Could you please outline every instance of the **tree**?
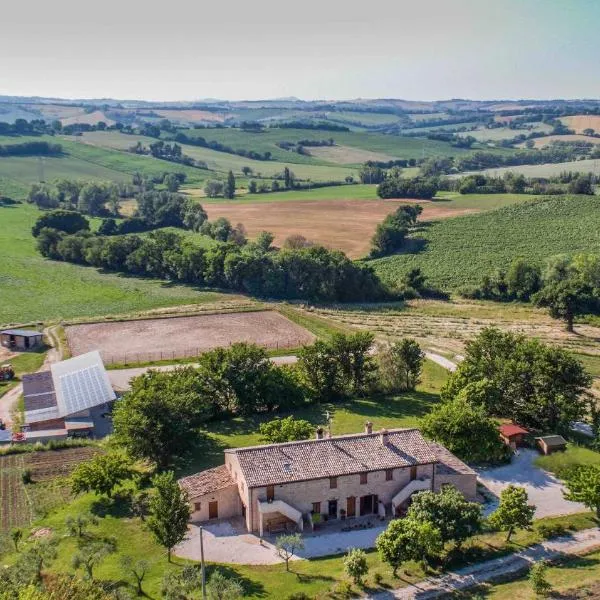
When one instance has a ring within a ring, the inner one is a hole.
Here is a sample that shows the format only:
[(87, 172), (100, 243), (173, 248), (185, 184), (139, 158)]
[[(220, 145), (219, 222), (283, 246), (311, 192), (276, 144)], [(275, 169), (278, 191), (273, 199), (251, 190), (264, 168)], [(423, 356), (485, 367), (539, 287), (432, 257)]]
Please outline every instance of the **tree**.
[(114, 235), (118, 232), (118, 228), (115, 219), (111, 218), (106, 218), (102, 220), (102, 221), (97, 233), (101, 235), (109, 236)]
[(566, 324), (566, 329), (569, 333), (574, 331), (574, 320), (576, 316), (590, 311), (590, 307), (594, 301), (592, 290), (588, 284), (578, 277), (574, 277), (562, 281), (547, 283), (534, 297), (534, 301), (537, 306), (543, 307), (547, 307), (551, 316), (556, 319), (564, 320)]
[(369, 571), (366, 554), (362, 549), (351, 548), (347, 553), (343, 561), (345, 572), (353, 581), (356, 585), (362, 585), (362, 581)]
[(209, 180), (205, 183), (204, 190), (204, 194), (209, 198), (214, 198), (223, 195), (224, 185), (222, 181), (216, 180)]
[(464, 387), (478, 381), (487, 380), (487, 391), (493, 399), (493, 404), (486, 407), (488, 414), (506, 417), (524, 426), (542, 430), (567, 430), (572, 421), (581, 420), (587, 412), (586, 390), (591, 384), (591, 379), (581, 363), (569, 352), (540, 342), (494, 328), (486, 328), (466, 344), (464, 359), (441, 390), (443, 400), (454, 399)]
[(378, 355), (378, 383), (382, 390), (387, 392), (413, 390), (419, 382), (425, 355), (418, 344), (414, 339), (405, 338), (381, 350)]
[(498, 462), (504, 459), (506, 455), (506, 449), (499, 436), (496, 422), (487, 415), (483, 407), (471, 405), (463, 396), (459, 396), (452, 400), (443, 402), (432, 409), (421, 421), (421, 430), (425, 436), (440, 443), (457, 456), (470, 462), (481, 463)]
[(202, 226), (208, 219), (206, 212), (200, 204), (191, 200), (188, 200), (184, 207), (183, 224), (186, 229), (196, 232), (200, 231)]
[(295, 553), (295, 552), (304, 548), (304, 542), (300, 533), (295, 533), (293, 534), (287, 534), (278, 536), (276, 540), (276, 550), (278, 555), (285, 563), (286, 567), (286, 571), (289, 571), (289, 562)]
[(211, 575), (206, 587), (207, 596), (208, 600), (236, 600), (243, 597), (244, 593), (243, 587), (239, 581), (235, 579), (229, 578), (222, 573), (218, 568)]
[(45, 184), (33, 184), (28, 195), (28, 202), (35, 204), (38, 208), (43, 209), (55, 208), (59, 205), (59, 201), (51, 187)]
[(376, 368), (375, 360), (370, 353), (374, 340), (374, 335), (369, 332), (358, 332), (353, 334), (334, 334), (329, 343), (338, 364), (344, 387), (349, 393), (360, 394), (366, 391), (370, 385)]
[(548, 596), (552, 589), (551, 583), (547, 580), (547, 574), (548, 566), (546, 561), (542, 560), (533, 564), (529, 572), (529, 581), (533, 592), (538, 596), (544, 597)]
[(77, 212), (58, 209), (43, 214), (37, 220), (32, 229), (32, 235), (37, 238), (43, 228), (48, 228), (71, 234), (89, 230), (89, 222), (85, 217)]
[(248, 192), (251, 194), (256, 194), (258, 189), (257, 182), (254, 180), (250, 180), (249, 184), (248, 185)]
[(333, 348), (326, 342), (319, 340), (312, 345), (301, 348), (298, 353), (298, 368), (301, 376), (315, 398), (324, 401), (329, 401), (340, 397), (343, 393), (344, 387), (336, 354)]
[(100, 454), (88, 461), (80, 463), (73, 472), (71, 476), (71, 489), (74, 494), (78, 494), (91, 491), (98, 495), (105, 495), (109, 498), (111, 498), (115, 489), (125, 481), (132, 478), (134, 473), (130, 461), (122, 454), (114, 452), (106, 454)]
[(12, 541), (15, 549), (15, 552), (19, 552), (19, 545), (23, 537), (23, 530), (19, 528), (15, 528), (11, 530), (10, 535)]
[(158, 543), (167, 549), (168, 561), (171, 562), (171, 554), (173, 547), (183, 540), (187, 532), (190, 513), (190, 505), (186, 494), (179, 486), (173, 472), (170, 471), (156, 475), (152, 480), (156, 492), (151, 498), (149, 504), (149, 515), (147, 522), (149, 528)]
[(269, 443), (281, 443), (299, 440), (309, 439), (313, 433), (313, 428), (312, 424), (305, 420), (299, 419), (296, 420), (292, 415), (285, 418), (278, 418), (259, 425), (259, 431), (263, 440)]
[(51, 538), (37, 541), (24, 552), (21, 555), (18, 562), (18, 566), (20, 570), (31, 575), (28, 579), (34, 582), (40, 582), (42, 579), (42, 572), (45, 567), (48, 567), (57, 556), (57, 552), (56, 548), (57, 544), (56, 540)]
[(250, 175), (253, 171), (251, 167), (247, 166), (245, 166), (241, 168), (242, 172), (246, 177)]
[(426, 567), (431, 559), (436, 558), (443, 549), (443, 543), (440, 531), (429, 522), (421, 522), (407, 518), (403, 519), (395, 519), (390, 522), (386, 530), (379, 535), (376, 540), (376, 547), (383, 561), (388, 563), (392, 568), (394, 577), (397, 577), (397, 569), (403, 562), (411, 560), (420, 561)]
[(275, 236), (271, 232), (265, 231), (260, 231), (255, 240), (254, 244), (264, 252), (267, 252), (272, 249), (272, 244)]
[(528, 528), (532, 525), (535, 506), (528, 504), (528, 495), (525, 489), (511, 484), (501, 492), (499, 506), (489, 518), (489, 521), (492, 526), (500, 530), (507, 531), (507, 536), (506, 541), (508, 542), (516, 529), (521, 528)]
[(109, 554), (114, 553), (116, 548), (114, 543), (101, 540), (95, 540), (86, 543), (80, 546), (78, 552), (73, 556), (72, 565), (74, 569), (82, 568), (89, 580), (93, 580), (93, 571), (95, 567), (102, 563)]
[(226, 182), (224, 187), (223, 194), (225, 198), (230, 199), (234, 199), (235, 195), (236, 185), (235, 178), (233, 172), (230, 170), (228, 173)]
[(179, 180), (176, 175), (172, 173), (168, 173), (164, 178), (163, 182), (169, 192), (176, 192), (179, 190), (180, 184)]
[(439, 530), (443, 542), (453, 541), (458, 549), (466, 539), (476, 534), (481, 528), (481, 505), (475, 502), (469, 502), (454, 486), (444, 485), (439, 493), (424, 491), (413, 495), (411, 504), (408, 513), (408, 518), (421, 522), (428, 522), (434, 524)]
[(597, 516), (600, 517), (600, 466), (591, 464), (587, 465), (578, 465), (568, 470), (564, 478), (568, 491), (564, 494), (566, 499), (576, 502), (581, 502), (591, 510), (595, 511)]
[(105, 212), (104, 205), (107, 201), (111, 193), (111, 189), (107, 185), (91, 182), (83, 186), (80, 191), (77, 206), (78, 211), (93, 216), (97, 216)]
[(68, 516), (65, 521), (67, 527), (70, 535), (82, 538), (85, 534), (87, 528), (91, 525), (98, 525), (98, 518), (94, 515), (90, 513), (79, 513), (76, 517)]
[(508, 293), (513, 297), (522, 301), (529, 301), (532, 295), (540, 289), (541, 283), (541, 272), (539, 267), (530, 264), (521, 258), (517, 258), (511, 263), (506, 276), (506, 282), (508, 286)]
[(203, 402), (201, 383), (195, 370), (191, 367), (183, 367), (167, 373), (150, 371), (132, 380), (130, 391), (116, 403), (113, 412), (114, 440), (127, 449), (128, 454), (134, 458), (151, 461), (162, 469), (166, 468), (176, 459), (184, 456), (199, 438), (198, 426), (209, 416), (209, 402)]
[(382, 222), (378, 224), (371, 241), (372, 245), (371, 256), (376, 257), (385, 256), (394, 253), (403, 247), (408, 230), (406, 223), (400, 220), (394, 215), (388, 215)]
[(121, 566), (123, 570), (131, 574), (135, 581), (137, 589), (137, 595), (139, 596), (143, 595), (142, 583), (150, 567), (150, 563), (145, 560), (136, 560), (128, 555), (121, 556)]

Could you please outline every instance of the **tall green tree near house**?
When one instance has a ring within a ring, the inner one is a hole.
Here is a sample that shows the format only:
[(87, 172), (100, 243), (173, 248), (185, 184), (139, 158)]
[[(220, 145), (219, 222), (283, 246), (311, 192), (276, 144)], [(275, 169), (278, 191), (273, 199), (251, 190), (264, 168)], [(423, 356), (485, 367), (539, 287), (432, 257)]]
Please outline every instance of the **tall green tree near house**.
[(568, 471), (564, 478), (567, 490), (564, 494), (565, 498), (572, 501), (582, 503), (595, 513), (600, 519), (600, 466), (596, 465), (578, 465)]
[(379, 366), (378, 375), (378, 383), (382, 391), (388, 392), (414, 390), (419, 382), (425, 355), (418, 344), (414, 339), (405, 338), (380, 350), (377, 358)]
[(190, 515), (190, 505), (186, 494), (179, 486), (173, 472), (169, 471), (157, 475), (151, 480), (156, 493), (150, 498), (149, 505), (150, 514), (147, 520), (148, 527), (159, 544), (166, 548), (169, 562), (171, 562), (171, 553), (173, 548), (184, 539), (186, 534)]
[(228, 199), (234, 199), (235, 196), (236, 184), (235, 178), (233, 172), (230, 170), (227, 176), (227, 179), (224, 186), (224, 197)]
[(507, 532), (507, 536), (506, 541), (509, 542), (515, 530), (531, 527), (535, 510), (535, 506), (529, 504), (527, 491), (522, 487), (516, 486), (511, 484), (501, 492), (499, 505), (495, 512), (489, 517), (489, 523), (496, 528)]

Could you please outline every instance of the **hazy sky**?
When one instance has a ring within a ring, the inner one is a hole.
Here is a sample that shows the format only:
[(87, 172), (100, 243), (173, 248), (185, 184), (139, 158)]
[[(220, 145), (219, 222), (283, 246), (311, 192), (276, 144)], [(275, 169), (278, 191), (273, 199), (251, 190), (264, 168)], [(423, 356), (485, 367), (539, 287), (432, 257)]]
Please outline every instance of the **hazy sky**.
[(251, 99), (295, 96), (306, 99), (328, 99), (389, 97), (426, 100), (456, 97), (477, 99), (600, 97), (600, 0), (303, 0), (299, 2), (268, 0), (171, 0), (158, 2), (150, 0), (77, 0), (6, 1), (0, 12), (0, 94), (162, 100), (187, 100), (203, 98)]

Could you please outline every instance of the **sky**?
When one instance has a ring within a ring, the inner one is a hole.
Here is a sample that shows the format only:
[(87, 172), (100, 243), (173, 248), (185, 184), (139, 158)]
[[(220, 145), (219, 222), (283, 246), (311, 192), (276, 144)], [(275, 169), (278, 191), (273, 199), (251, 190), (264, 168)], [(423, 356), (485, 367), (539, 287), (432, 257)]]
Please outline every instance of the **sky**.
[(105, 0), (93, 3), (80, 0), (34, 0), (6, 2), (0, 10), (0, 94), (68, 98), (108, 98), (176, 101), (215, 98), (232, 100), (295, 97), (306, 99), (395, 98), (418, 100), (458, 98), (480, 99), (555, 98), (600, 98), (600, 0), (304, 0), (294, 3), (284, 0), (161, 0)]

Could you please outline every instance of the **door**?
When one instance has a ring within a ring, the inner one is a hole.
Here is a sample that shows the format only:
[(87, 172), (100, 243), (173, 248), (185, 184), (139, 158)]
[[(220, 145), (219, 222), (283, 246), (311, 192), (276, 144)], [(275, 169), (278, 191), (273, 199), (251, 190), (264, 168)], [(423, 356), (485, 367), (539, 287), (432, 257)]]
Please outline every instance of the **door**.
[(346, 516), (349, 517), (355, 517), (356, 513), (356, 498), (354, 497), (348, 497), (347, 499), (347, 503)]
[(271, 503), (274, 499), (274, 485), (268, 485), (266, 489), (266, 493), (267, 501)]
[(337, 517), (338, 508), (338, 504), (337, 500), (330, 500), (328, 503), (328, 514), (329, 518), (336, 519)]
[(372, 514), (374, 509), (374, 501), (375, 497), (372, 495), (367, 495), (360, 498), (360, 516), (365, 515)]
[(218, 502), (216, 501), (211, 501), (213, 502), (209, 502), (209, 519), (217, 519), (218, 517)]

